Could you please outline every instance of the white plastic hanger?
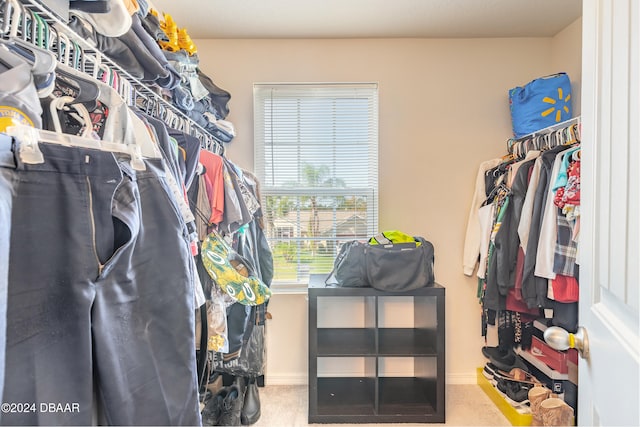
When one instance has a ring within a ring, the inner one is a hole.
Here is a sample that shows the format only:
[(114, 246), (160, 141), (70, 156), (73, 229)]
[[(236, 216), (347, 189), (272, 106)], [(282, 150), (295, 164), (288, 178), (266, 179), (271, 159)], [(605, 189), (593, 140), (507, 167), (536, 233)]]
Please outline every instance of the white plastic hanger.
[(81, 104), (74, 104), (69, 107), (76, 110), (85, 125), (82, 136), (71, 135), (62, 133), (60, 123), (56, 109), (60, 109), (68, 103), (73, 101), (73, 97), (62, 97), (54, 99), (51, 103), (53, 125), (57, 132), (43, 130), (23, 125), (15, 125), (7, 128), (5, 133), (18, 139), (20, 143), (19, 155), (22, 161), (29, 164), (40, 164), (46, 161), (37, 143), (49, 143), (73, 147), (79, 147), (126, 154), (131, 157), (131, 166), (136, 170), (145, 170), (146, 166), (143, 161), (140, 147), (136, 144), (127, 145), (119, 143), (98, 140), (90, 137), (93, 128), (88, 110)]

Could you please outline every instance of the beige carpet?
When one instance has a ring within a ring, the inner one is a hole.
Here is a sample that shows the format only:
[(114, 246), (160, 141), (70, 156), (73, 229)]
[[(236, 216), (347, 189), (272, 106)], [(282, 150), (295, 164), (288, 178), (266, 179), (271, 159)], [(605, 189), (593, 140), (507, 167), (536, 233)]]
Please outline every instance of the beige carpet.
[[(511, 426), (509, 422), (477, 385), (448, 385), (446, 399), (446, 425), (461, 426)], [(261, 402), (261, 417), (254, 427), (279, 427), (308, 426), (308, 391), (306, 386), (287, 386), (270, 385), (259, 389)], [(416, 424), (405, 423), (401, 424), (356, 424), (356, 426), (406, 426), (419, 425), (423, 426), (428, 424)], [(346, 426), (349, 424), (317, 424), (324, 426)]]

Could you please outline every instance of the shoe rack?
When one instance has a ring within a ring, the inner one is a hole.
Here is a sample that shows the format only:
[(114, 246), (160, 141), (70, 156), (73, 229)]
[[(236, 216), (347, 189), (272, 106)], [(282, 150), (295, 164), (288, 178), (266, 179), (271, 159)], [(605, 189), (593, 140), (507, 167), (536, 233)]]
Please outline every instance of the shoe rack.
[(477, 368), (477, 383), (485, 393), (492, 401), (501, 412), (509, 421), (514, 426), (530, 426), (532, 422), (532, 416), (530, 412), (514, 407), (501, 392), (497, 390), (495, 386), (483, 375), (483, 368)]
[[(408, 292), (384, 292), (371, 288), (351, 288), (325, 287), (323, 275), (312, 275), (308, 289), (309, 313), (309, 423), (392, 423), (396, 422), (445, 423), (445, 288), (438, 284)], [(388, 323), (387, 306), (406, 306), (405, 314), (413, 311), (412, 322), (402, 325)], [(413, 367), (411, 372), (395, 372), (393, 367)]]
[(547, 327), (541, 320), (536, 320), (533, 327), (538, 331), (534, 336), (534, 341), (530, 350), (517, 349), (516, 352), (526, 363), (531, 373), (542, 382), (554, 393), (560, 396), (575, 410), (577, 410), (578, 376), (578, 372), (577, 361), (578, 357), (576, 349), (571, 349), (563, 352), (552, 349), (543, 341), (542, 334)]
[[(551, 392), (560, 397), (577, 413), (577, 398), (578, 386), (577, 355), (570, 352), (560, 352), (552, 349), (545, 344), (538, 344), (534, 343), (530, 350), (516, 349), (516, 353), (523, 359), (532, 375), (545, 385)], [(477, 383), (511, 423), (515, 426), (531, 426), (532, 418), (530, 411), (520, 408), (514, 407), (511, 402), (484, 377), (482, 366), (477, 371)], [(536, 320), (533, 327), (538, 331), (533, 336), (543, 343), (542, 334), (547, 327), (542, 321)], [(554, 370), (551, 366), (558, 368)]]

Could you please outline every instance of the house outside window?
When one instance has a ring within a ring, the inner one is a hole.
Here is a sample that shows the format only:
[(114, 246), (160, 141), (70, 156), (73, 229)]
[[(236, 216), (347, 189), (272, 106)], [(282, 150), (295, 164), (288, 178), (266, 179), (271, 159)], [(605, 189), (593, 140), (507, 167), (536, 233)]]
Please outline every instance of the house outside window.
[(352, 239), (364, 240), (378, 232), (378, 84), (358, 83), (352, 84), (254, 84), (255, 171), (260, 179), (265, 230), (274, 258), (274, 288), (293, 288), (307, 285), (309, 274), (327, 274), (331, 271), (337, 251), (342, 243)]

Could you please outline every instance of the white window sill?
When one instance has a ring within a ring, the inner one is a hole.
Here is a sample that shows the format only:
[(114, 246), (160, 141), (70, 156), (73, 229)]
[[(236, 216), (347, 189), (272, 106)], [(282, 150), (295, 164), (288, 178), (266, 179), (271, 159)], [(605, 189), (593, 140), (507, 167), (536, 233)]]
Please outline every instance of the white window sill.
[(271, 288), (272, 294), (307, 294), (308, 286), (304, 284), (292, 284), (282, 285), (272, 284)]

